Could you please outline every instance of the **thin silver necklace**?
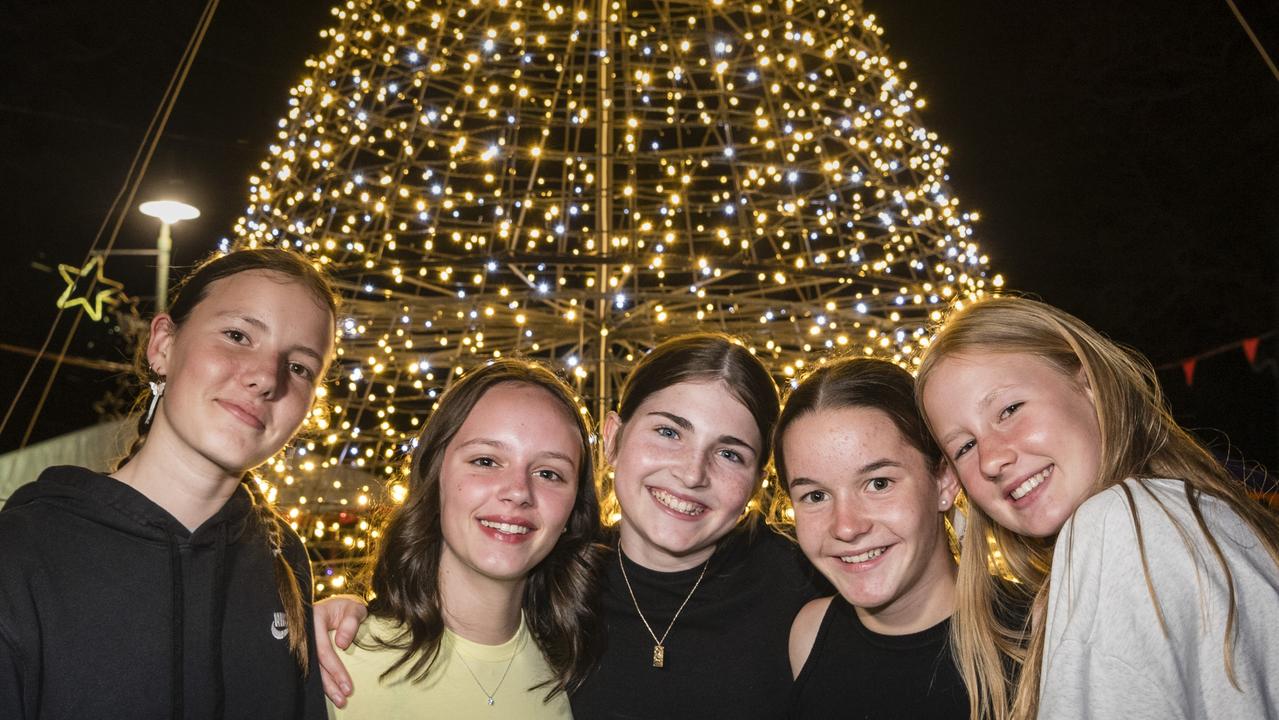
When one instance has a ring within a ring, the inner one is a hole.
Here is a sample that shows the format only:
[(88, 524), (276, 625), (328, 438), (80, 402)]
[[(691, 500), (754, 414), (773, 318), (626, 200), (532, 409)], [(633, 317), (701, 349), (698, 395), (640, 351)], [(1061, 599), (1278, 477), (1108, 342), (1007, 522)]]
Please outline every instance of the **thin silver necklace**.
[(655, 643), (652, 656), (652, 667), (663, 668), (665, 661), (665, 651), (664, 642), (671, 631), (680, 614), (698, 588), (706, 573), (711, 558), (707, 559), (694, 585), (676, 611), (665, 631), (659, 639), (641, 610), (626, 572), (623, 561), (621, 544), (619, 538), (618, 547), (618, 560), (622, 575), (635, 608), (639, 617)]
[(462, 662), (476, 684), (487, 698), (487, 704), (491, 706), (495, 705), (495, 695), (499, 692), (500, 688), (513, 664), (513, 660), (519, 651), (518, 642), (516, 647), (513, 651), (511, 655), (508, 659), (507, 664), (497, 684), (491, 693), (486, 689), (472, 669), (460, 649), (455, 647), (454, 649), (457, 656)]

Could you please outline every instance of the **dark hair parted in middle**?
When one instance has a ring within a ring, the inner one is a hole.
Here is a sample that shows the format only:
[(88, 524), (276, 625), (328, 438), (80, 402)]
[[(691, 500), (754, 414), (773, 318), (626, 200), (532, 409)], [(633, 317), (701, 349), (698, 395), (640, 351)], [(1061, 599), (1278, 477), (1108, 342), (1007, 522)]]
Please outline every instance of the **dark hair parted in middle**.
[(686, 382), (723, 382), (732, 394), (750, 413), (758, 428), (762, 444), (757, 457), (758, 469), (762, 469), (769, 459), (772, 427), (777, 418), (780, 405), (776, 385), (762, 362), (743, 345), (729, 335), (717, 333), (694, 333), (674, 337), (662, 342), (640, 361), (630, 373), (621, 389), (617, 412), (623, 423), (628, 422), (642, 403), (650, 396), (672, 386)]
[(917, 409), (914, 394), (914, 380), (906, 370), (886, 360), (860, 357), (848, 357), (826, 363), (806, 375), (795, 389), (789, 393), (774, 431), (774, 463), (781, 486), (788, 491), (789, 476), (786, 469), (783, 438), (787, 428), (800, 417), (810, 412), (844, 408), (865, 408), (878, 410), (887, 415), (907, 442), (924, 455), (933, 470), (937, 470), (942, 461), (941, 453)]
[(542, 388), (559, 402), (580, 436), (581, 449), (575, 501), (564, 531), (548, 556), (529, 572), (522, 604), (529, 630), (553, 671), (548, 698), (561, 691), (572, 691), (584, 678), (594, 660), (593, 638), (597, 638), (597, 565), (600, 549), (593, 544), (599, 529), (599, 515), (587, 421), (568, 385), (541, 364), (517, 359), (501, 359), (468, 372), (441, 396), (438, 407), (426, 422), (413, 457), (408, 496), (393, 513), (383, 533), (372, 574), (371, 589), (376, 595), (369, 605), (370, 613), (397, 621), (406, 631), (394, 639), (380, 639), (384, 645), (405, 651), (383, 677), (409, 664), (408, 675), (417, 681), (425, 678), (437, 657), (445, 625), (439, 585), (439, 568), (444, 543), (441, 513), (440, 475), (446, 449), (484, 393), (501, 384), (518, 384)]

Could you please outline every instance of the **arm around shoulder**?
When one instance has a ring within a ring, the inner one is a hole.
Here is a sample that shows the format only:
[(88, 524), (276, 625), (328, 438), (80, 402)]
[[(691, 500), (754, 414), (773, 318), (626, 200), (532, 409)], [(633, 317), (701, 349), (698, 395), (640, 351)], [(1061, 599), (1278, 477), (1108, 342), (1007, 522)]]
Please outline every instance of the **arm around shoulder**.
[(797, 613), (792, 625), (789, 641), (789, 654), (793, 679), (798, 677), (810, 655), (823, 619), (834, 597), (826, 597), (810, 601)]

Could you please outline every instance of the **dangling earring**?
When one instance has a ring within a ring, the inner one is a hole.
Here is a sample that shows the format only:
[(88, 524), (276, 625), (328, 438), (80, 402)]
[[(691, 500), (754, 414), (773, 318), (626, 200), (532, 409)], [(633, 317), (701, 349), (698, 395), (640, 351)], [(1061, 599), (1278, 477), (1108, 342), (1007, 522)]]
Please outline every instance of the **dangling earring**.
[(149, 426), (152, 422), (155, 410), (165, 390), (166, 383), (163, 379), (159, 381), (149, 381), (152, 398), (145, 416), (144, 424)]

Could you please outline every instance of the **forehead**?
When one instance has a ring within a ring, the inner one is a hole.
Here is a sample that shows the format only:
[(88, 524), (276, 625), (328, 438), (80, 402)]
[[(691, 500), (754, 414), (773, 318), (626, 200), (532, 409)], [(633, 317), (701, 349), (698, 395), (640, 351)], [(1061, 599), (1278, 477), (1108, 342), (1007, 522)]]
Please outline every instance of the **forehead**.
[(454, 443), (480, 438), (490, 438), (536, 451), (553, 450), (575, 458), (580, 456), (582, 440), (579, 428), (569, 409), (547, 389), (525, 383), (501, 383), (485, 390), (470, 411), (454, 438)]
[(315, 291), (300, 280), (278, 272), (254, 269), (241, 272), (215, 280), (208, 285), (204, 295), (196, 305), (194, 310), (205, 308), (215, 309), (220, 312), (229, 307), (240, 307), (268, 312), (277, 311), (292, 315), (298, 312), (305, 312), (314, 307), (315, 312), (331, 320), (332, 313), (327, 304), (317, 297)]
[(674, 413), (694, 421), (700, 420), (704, 423), (727, 424), (749, 424), (758, 435), (754, 419), (749, 409), (732, 391), (726, 383), (720, 380), (692, 380), (674, 384), (651, 394), (637, 407), (636, 415), (659, 411)]
[(883, 460), (889, 460), (905, 464), (909, 462), (924, 462), (922, 453), (911, 445), (886, 413), (875, 408), (857, 407), (819, 409), (803, 414), (787, 428), (782, 439), (788, 469), (792, 475), (819, 476), (829, 474), (845, 474), (848, 470)]
[(335, 319), (332, 312), (308, 286), (289, 276), (267, 270), (249, 270), (216, 280), (209, 285), (204, 295), (191, 311), (191, 317), (213, 321), (226, 317), (246, 318), (262, 326), (272, 335), (291, 345), (305, 346), (326, 357), (333, 341)]
[(1077, 385), (1055, 365), (1040, 356), (1028, 353), (973, 352), (953, 355), (940, 360), (930, 374), (923, 389), (924, 404), (932, 420), (981, 409), (993, 402), (1009, 390), (1034, 388), (1054, 391), (1072, 388)]

